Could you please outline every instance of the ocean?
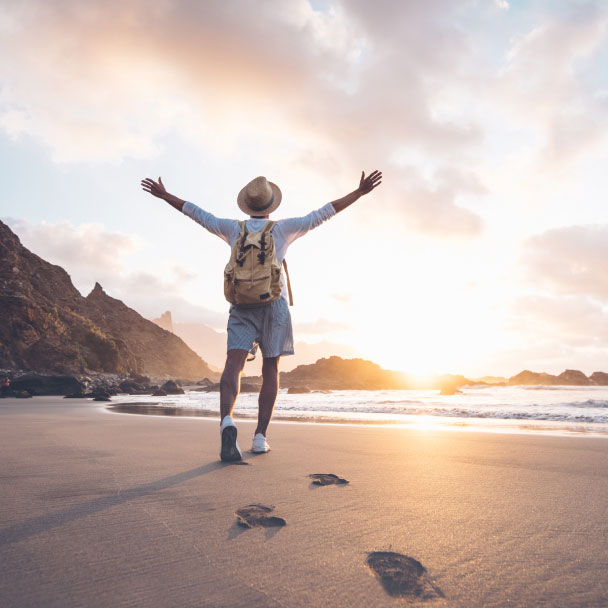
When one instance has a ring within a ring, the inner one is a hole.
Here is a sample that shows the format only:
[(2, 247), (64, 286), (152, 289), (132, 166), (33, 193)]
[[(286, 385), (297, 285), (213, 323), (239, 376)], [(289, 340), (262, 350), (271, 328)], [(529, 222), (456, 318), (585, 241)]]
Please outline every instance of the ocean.
[[(532, 386), (506, 387), (473, 386), (461, 388), (462, 393), (450, 396), (442, 396), (435, 390), (330, 391), (288, 395), (285, 389), (280, 389), (273, 420), (300, 422), (403, 425), (418, 428), (515, 433), (591, 434), (608, 436), (608, 386), (581, 387), (577, 386)], [(121, 395), (112, 398), (113, 406), (117, 411), (155, 415), (218, 416), (219, 394), (189, 391), (182, 395), (160, 397)], [(238, 398), (234, 414), (236, 418), (255, 418), (257, 414), (257, 394), (243, 393)]]

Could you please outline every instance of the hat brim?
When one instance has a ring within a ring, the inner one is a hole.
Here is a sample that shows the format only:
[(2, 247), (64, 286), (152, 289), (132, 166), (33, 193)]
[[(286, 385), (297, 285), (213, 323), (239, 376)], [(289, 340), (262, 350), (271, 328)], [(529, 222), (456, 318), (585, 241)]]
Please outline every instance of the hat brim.
[(261, 210), (250, 207), (247, 202), (246, 187), (242, 188), (237, 197), (237, 203), (240, 209), (247, 215), (266, 215), (271, 213), (278, 208), (281, 202), (282, 196), (280, 188), (275, 184), (269, 181), (268, 184), (272, 189), (274, 198), (272, 203), (268, 208)]

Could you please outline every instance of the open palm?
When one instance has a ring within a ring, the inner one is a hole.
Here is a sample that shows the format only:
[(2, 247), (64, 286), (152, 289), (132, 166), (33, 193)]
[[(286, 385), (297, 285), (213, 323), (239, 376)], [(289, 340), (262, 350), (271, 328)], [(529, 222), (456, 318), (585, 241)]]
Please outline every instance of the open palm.
[(382, 174), (379, 170), (375, 170), (367, 177), (365, 177), (365, 173), (363, 171), (362, 173), (358, 190), (363, 195), (367, 194), (380, 184), (382, 179)]
[(159, 198), (166, 198), (167, 192), (165, 187), (160, 176), (159, 177), (157, 182), (149, 178), (143, 179), (141, 182), (142, 189)]

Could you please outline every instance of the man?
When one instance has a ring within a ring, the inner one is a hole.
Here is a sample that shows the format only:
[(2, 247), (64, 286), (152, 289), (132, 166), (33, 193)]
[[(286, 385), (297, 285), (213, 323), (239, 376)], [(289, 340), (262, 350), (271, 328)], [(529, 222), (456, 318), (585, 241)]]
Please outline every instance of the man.
[[(228, 462), (241, 460), (242, 454), (237, 442), (237, 430), (231, 417), (240, 387), (240, 377), (249, 353), (260, 347), (263, 357), (262, 384), (259, 396), (258, 424), (254, 434), (252, 452), (263, 453), (270, 451), (266, 436), (278, 392), (278, 365), (281, 355), (294, 355), (291, 319), (286, 299), (285, 282), (283, 282), (283, 291), (279, 299), (264, 305), (246, 308), (232, 305), (229, 313), (228, 330), (227, 359), (220, 383), (221, 443), (221, 459)], [(376, 170), (366, 177), (363, 171), (358, 188), (344, 197), (327, 204), (303, 217), (279, 220), (271, 230), (276, 250), (277, 262), (281, 264), (291, 243), (370, 192), (381, 183), (382, 173)], [(237, 220), (221, 219), (202, 209), (167, 192), (160, 177), (157, 183), (148, 177), (141, 182), (143, 189), (166, 202), (224, 240), (232, 247), (242, 231)], [(250, 218), (245, 222), (248, 232), (258, 232), (263, 229), (271, 213), (277, 209), (281, 202), (282, 196), (280, 189), (264, 177), (257, 177), (241, 190), (237, 199), (238, 206)]]

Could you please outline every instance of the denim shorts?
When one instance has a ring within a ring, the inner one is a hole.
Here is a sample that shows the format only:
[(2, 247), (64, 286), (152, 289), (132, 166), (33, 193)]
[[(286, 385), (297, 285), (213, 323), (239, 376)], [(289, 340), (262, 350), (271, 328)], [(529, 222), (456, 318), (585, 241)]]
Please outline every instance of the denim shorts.
[(227, 350), (241, 349), (254, 353), (259, 345), (263, 358), (272, 358), (282, 355), (294, 355), (294, 344), (291, 317), (288, 305), (285, 299), (282, 297), (268, 304), (250, 308), (243, 308), (233, 305), (230, 308), (227, 330), (228, 335)]

